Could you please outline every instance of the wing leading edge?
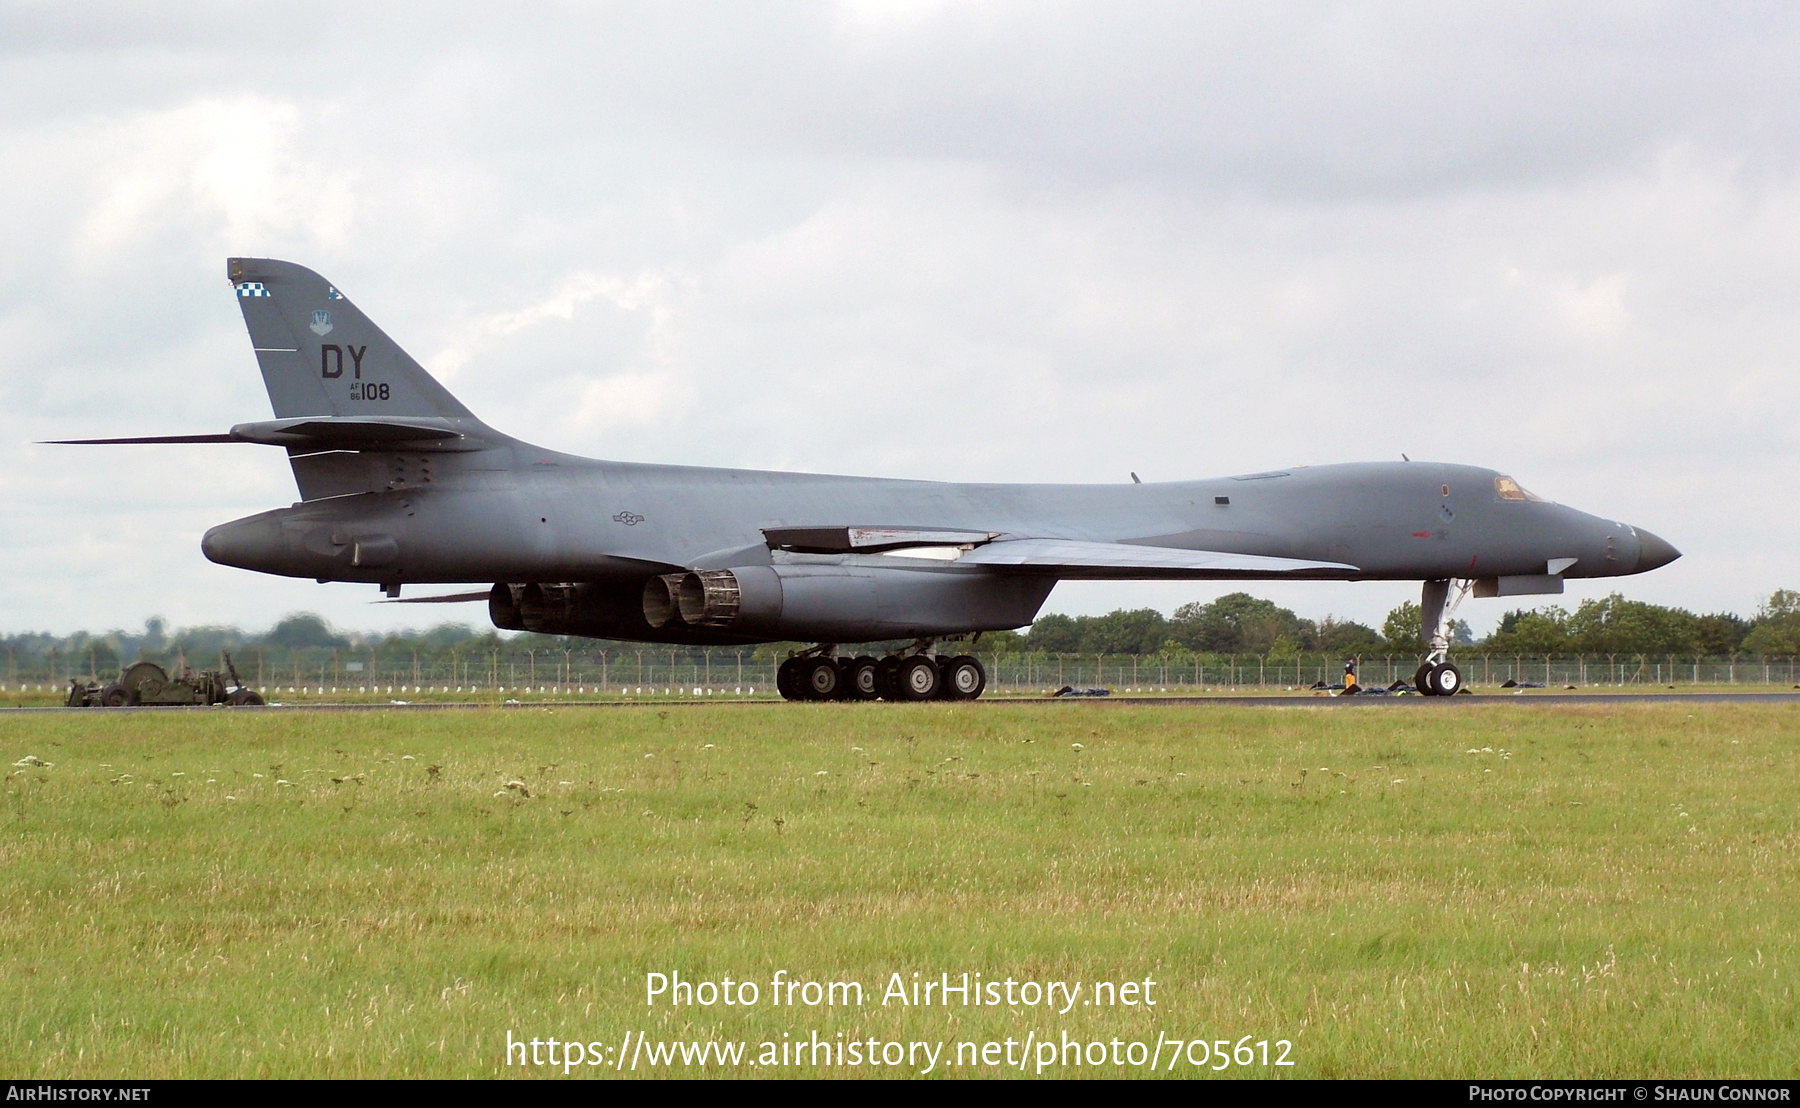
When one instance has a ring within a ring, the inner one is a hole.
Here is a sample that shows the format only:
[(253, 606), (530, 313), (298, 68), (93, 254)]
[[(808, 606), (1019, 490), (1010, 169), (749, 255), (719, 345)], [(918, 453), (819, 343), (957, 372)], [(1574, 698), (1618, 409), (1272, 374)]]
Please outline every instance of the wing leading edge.
[(1343, 579), (1361, 572), (1357, 566), (1344, 563), (1116, 543), (1036, 538), (1002, 539), (974, 547), (955, 560), (962, 563), (1072, 578), (1112, 579), (1184, 578), (1189, 579), (1306, 578)]
[(982, 566), (1044, 576), (1098, 579), (1252, 579), (1307, 578), (1344, 579), (1360, 573), (1360, 567), (1344, 563), (1125, 543), (1027, 537), (1006, 538), (1000, 532), (896, 527), (802, 527), (764, 530), (770, 550), (802, 554), (874, 554)]

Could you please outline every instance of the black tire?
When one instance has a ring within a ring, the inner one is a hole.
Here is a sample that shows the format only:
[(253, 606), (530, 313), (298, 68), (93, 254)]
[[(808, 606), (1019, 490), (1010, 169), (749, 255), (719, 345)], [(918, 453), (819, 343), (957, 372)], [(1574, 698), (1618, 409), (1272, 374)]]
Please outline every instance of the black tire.
[(245, 688), (240, 688), (227, 695), (226, 702), (227, 706), (261, 706), (265, 704), (265, 700), (258, 692)]
[(951, 700), (970, 701), (977, 699), (985, 689), (986, 675), (981, 663), (973, 656), (961, 655), (945, 661), (940, 668), (943, 698)]
[(1430, 681), (1439, 697), (1454, 695), (1463, 690), (1462, 677), (1458, 668), (1447, 662), (1434, 667)]
[(899, 699), (916, 702), (934, 699), (943, 684), (935, 660), (925, 655), (915, 655), (901, 660), (897, 669), (895, 682)]
[(842, 681), (841, 698), (850, 701), (873, 701), (880, 697), (879, 664), (873, 657), (862, 656), (843, 663), (840, 676)]
[(1432, 676), (1435, 667), (1427, 663), (1421, 665), (1416, 672), (1414, 679), (1414, 687), (1421, 695), (1432, 696), (1438, 695)]
[(109, 707), (124, 707), (128, 701), (128, 693), (121, 684), (114, 682), (104, 687), (100, 694), (99, 701), (102, 706)]
[(815, 656), (796, 668), (799, 698), (814, 701), (826, 701), (835, 699), (841, 687), (839, 670), (835, 660)]
[(895, 657), (886, 657), (877, 662), (877, 694), (882, 700), (895, 701), (902, 699), (899, 691), (898, 676), (902, 659)]
[(796, 671), (798, 659), (791, 658), (781, 664), (777, 669), (776, 682), (778, 693), (786, 700), (792, 701), (798, 699), (798, 684)]

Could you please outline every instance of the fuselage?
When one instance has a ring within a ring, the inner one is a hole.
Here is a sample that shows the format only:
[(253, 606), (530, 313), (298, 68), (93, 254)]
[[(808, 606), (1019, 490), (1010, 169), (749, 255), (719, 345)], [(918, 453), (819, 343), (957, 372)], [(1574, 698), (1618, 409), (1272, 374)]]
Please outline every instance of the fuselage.
[[(215, 562), (289, 576), (386, 584), (582, 580), (640, 573), (769, 563), (769, 529), (841, 526), (940, 528), (1347, 563), (1356, 571), (1325, 575), (1360, 580), (1542, 575), (1551, 560), (1571, 559), (1559, 572), (1565, 578), (1617, 576), (1655, 568), (1676, 556), (1667, 543), (1627, 525), (1539, 499), (1505, 498), (1496, 488), (1503, 475), (1480, 467), (1421, 462), (1358, 463), (1303, 467), (1216, 479), (1144, 484), (968, 484), (610, 462), (587, 459), (510, 442), (464, 453), (364, 458), (395, 473), (378, 490), (329, 496), (215, 527), (204, 538), (204, 553)], [(357, 558), (352, 539), (363, 534), (382, 536), (379, 555)], [(1095, 573), (1106, 578), (1202, 575), (1147, 571)], [(825, 560), (891, 558), (851, 554)]]

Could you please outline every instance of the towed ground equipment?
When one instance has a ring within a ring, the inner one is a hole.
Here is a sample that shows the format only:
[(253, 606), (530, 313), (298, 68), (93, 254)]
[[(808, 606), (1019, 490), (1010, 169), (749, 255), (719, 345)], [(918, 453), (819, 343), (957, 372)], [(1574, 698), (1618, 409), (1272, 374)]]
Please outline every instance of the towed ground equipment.
[(66, 707), (103, 707), (204, 705), (223, 704), (233, 706), (265, 704), (264, 698), (241, 682), (228, 655), (221, 652), (222, 670), (193, 671), (184, 664), (173, 679), (158, 663), (139, 661), (123, 669), (118, 680), (107, 683), (72, 681)]

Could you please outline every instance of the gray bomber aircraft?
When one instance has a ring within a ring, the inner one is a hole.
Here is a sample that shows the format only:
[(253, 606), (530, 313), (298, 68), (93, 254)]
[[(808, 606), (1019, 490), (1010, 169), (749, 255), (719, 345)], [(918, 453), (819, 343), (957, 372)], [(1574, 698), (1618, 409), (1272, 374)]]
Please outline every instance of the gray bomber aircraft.
[[(391, 599), (407, 584), (494, 583), (485, 591), (422, 600), (485, 599), (499, 628), (674, 644), (820, 643), (783, 663), (777, 684), (789, 699), (975, 699), (987, 678), (972, 655), (940, 656), (935, 643), (1030, 623), (1056, 583), (1063, 579), (1420, 580), (1427, 655), (1415, 678), (1420, 693), (1445, 696), (1460, 689), (1461, 675), (1446, 659), (1449, 618), (1463, 598), (1561, 593), (1565, 579), (1623, 576), (1664, 566), (1680, 553), (1653, 533), (1542, 500), (1496, 470), (1410, 461), (1298, 467), (1204, 481), (1107, 485), (966, 484), (625, 463), (587, 459), (536, 447), (487, 427), (322, 276), (289, 261), (233, 257), (227, 264), (276, 418), (235, 425), (227, 434), (91, 440), (82, 443), (242, 442), (286, 449), (302, 501), (209, 529), (201, 547), (212, 562), (276, 575), (379, 585)], [(912, 639), (914, 645), (882, 657), (838, 657), (837, 644)]]

